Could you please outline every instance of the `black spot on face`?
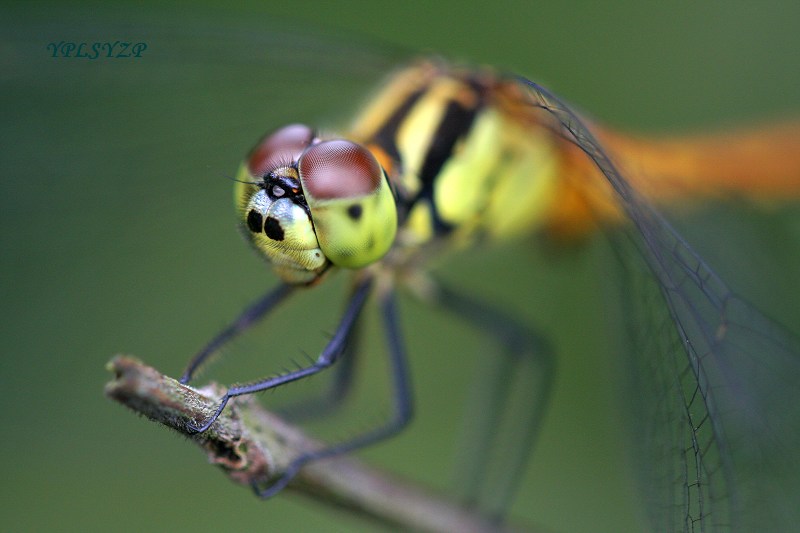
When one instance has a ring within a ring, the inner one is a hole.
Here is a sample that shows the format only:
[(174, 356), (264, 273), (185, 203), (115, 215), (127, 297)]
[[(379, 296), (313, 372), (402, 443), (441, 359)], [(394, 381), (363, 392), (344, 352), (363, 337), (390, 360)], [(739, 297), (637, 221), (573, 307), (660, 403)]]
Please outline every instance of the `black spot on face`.
[(359, 204), (351, 204), (347, 209), (347, 214), (352, 220), (357, 221), (360, 219), (363, 213), (363, 207)]
[(254, 210), (250, 210), (248, 213), (246, 222), (249, 230), (254, 233), (260, 233), (263, 227), (261, 214)]
[(284, 240), (284, 232), (279, 222), (276, 218), (272, 217), (268, 217), (264, 225), (264, 230), (267, 236), (271, 239), (276, 241), (280, 241)]

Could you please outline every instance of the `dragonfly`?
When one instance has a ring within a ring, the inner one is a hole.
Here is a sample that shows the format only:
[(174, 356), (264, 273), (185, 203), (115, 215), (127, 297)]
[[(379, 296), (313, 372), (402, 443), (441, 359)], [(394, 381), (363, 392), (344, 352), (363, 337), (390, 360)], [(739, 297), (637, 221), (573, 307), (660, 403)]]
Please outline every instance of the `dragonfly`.
[[(628, 245), (636, 250), (630, 289), (634, 294), (624, 310), (632, 330), (630, 350), (637, 353), (639, 390), (653, 427), (641, 436), (657, 468), (644, 469), (654, 477), (646, 482), (655, 493), (654, 521), (660, 531), (748, 531), (760, 526), (775, 531), (789, 527), (798, 480), (797, 463), (791, 459), (800, 431), (797, 408), (800, 356), (796, 339), (733, 293), (652, 206), (686, 197), (732, 193), (791, 195), (800, 183), (799, 124), (789, 124), (729, 136), (658, 143), (634, 140), (592, 124), (545, 88), (528, 79), (486, 69), (459, 67), (438, 60), (423, 60), (396, 73), (344, 136), (324, 137), (308, 125), (292, 124), (269, 133), (248, 153), (236, 176), (236, 208), (243, 235), (267, 260), (282, 282), (241, 314), (193, 358), (180, 380), (185, 384), (218, 348), (275, 310), (295, 291), (315, 287), (337, 270), (351, 271), (352, 291), (330, 341), (314, 361), (295, 370), (229, 388), (212, 416), (191, 429), (206, 432), (233, 398), (275, 388), (313, 375), (348, 357), (367, 300), (374, 294), (384, 326), (392, 376), (394, 410), (387, 422), (346, 441), (299, 455), (279, 478), (255, 491), (264, 499), (279, 493), (306, 464), (366, 447), (399, 433), (411, 420), (413, 400), (395, 293), (404, 286), (494, 337), (498, 343), (498, 368), (486, 377), (469, 455), (465, 457), (466, 502), (478, 502), (485, 487), (483, 468), (507, 400), (503, 389), (512, 378), (524, 373), (530, 406), (513, 425), (524, 429), (505, 447), (507, 471), (492, 488), (488, 511), (501, 516), (519, 481), (520, 466), (537, 436), (555, 370), (552, 350), (542, 333), (429, 277), (424, 267), (431, 256), (447, 249), (544, 229), (563, 239), (595, 229), (598, 225), (627, 226)], [(345, 387), (351, 366), (344, 365), (336, 383)], [(745, 175), (760, 163), (757, 182)], [(336, 386), (324, 403), (343, 396)]]
[[(512, 501), (523, 465), (547, 410), (557, 353), (540, 327), (453, 287), (427, 271), (432, 261), (447, 251), (541, 233), (559, 242), (578, 243), (598, 230), (611, 237), (621, 266), (622, 302), (629, 337), (626, 349), (637, 419), (646, 422), (633, 431), (641, 458), (642, 484), (655, 531), (787, 530), (796, 518), (797, 465), (791, 456), (800, 436), (797, 420), (798, 346), (793, 336), (731, 291), (660, 214), (661, 209), (703, 198), (713, 200), (731, 194), (782, 198), (795, 194), (797, 128), (793, 124), (712, 136), (655, 141), (625, 135), (601, 126), (530, 79), (485, 68), (459, 67), (435, 61), (418, 63), (400, 71), (342, 136), (323, 135), (311, 126), (258, 125), (272, 131), (244, 160), (236, 178), (237, 218), (245, 236), (271, 263), (281, 284), (243, 313), (239, 320), (198, 353), (182, 377), (187, 383), (220, 345), (300, 292), (313, 292), (337, 273), (352, 275), (352, 290), (332, 343), (308, 374), (336, 359), (334, 383), (347, 383), (348, 366), (359, 353), (359, 321), (376, 298), (385, 329), (387, 351), (395, 367), (396, 409), (393, 420), (373, 431), (299, 459), (283, 478), (258, 490), (264, 496), (274, 495), (303, 464), (363, 447), (401, 430), (411, 414), (413, 402), (395, 293), (402, 287), (437, 309), (485, 331), (499, 348), (473, 402), (487, 407), (476, 412), (467, 440), (472, 443), (462, 458), (461, 497), (501, 517)], [(42, 87), (77, 69), (117, 90), (123, 83), (103, 79), (104, 70), (131, 76), (131, 86), (148, 91), (138, 80), (139, 71), (108, 62), (100, 69), (51, 57), (52, 27), (36, 41), (49, 63), (35, 71)], [(510, 407), (503, 384), (511, 376), (523, 382), (524, 417), (512, 422), (519, 430), (499, 453), (499, 466), (474, 459), (493, 452), (487, 437), (497, 428), (497, 414)], [(351, 155), (358, 162), (355, 190), (304, 189), (304, 176), (329, 159), (339, 166)], [(375, 70), (368, 54), (357, 55), (356, 67), (327, 54), (324, 64), (302, 47), (292, 51), (284, 47), (270, 56), (286, 63), (310, 64), (332, 71)], [(262, 84), (249, 95), (253, 100), (291, 91), (296, 112), (312, 106), (318, 94), (296, 95), (297, 88)], [(446, 144), (439, 171), (422, 178), (423, 156), (442, 140)], [(228, 391), (229, 397), (306, 375), (302, 372)], [(317, 239), (318, 248), (304, 254), (287, 246), (287, 234), (292, 241)], [(390, 136), (386, 126), (405, 101), (410, 107)], [(259, 49), (271, 51), (282, 38), (265, 36)], [(64, 160), (77, 145), (75, 138), (54, 154)], [(173, 160), (175, 152), (154, 148), (150, 157)], [(249, 65), (259, 62), (243, 46), (237, 58)], [(163, 183), (175, 182), (184, 161), (179, 160)], [(141, 35), (155, 53), (160, 35)], [(443, 125), (449, 108), (463, 117)], [(286, 254), (312, 265), (298, 269)], [(180, 54), (180, 39), (174, 38), (169, 51)], [(202, 61), (230, 59), (224, 51)], [(131, 104), (139, 103), (133, 90), (125, 93)], [(77, 26), (76, 43), (89, 33)], [(214, 420), (201, 420), (195, 429), (202, 430)], [(99, 108), (105, 94), (97, 93), (93, 101)], [(218, 148), (244, 153), (246, 146)], [(8, 68), (4, 80), (23, 70)], [(416, 88), (420, 92), (415, 104), (408, 103)], [(169, 62), (159, 75), (168, 80)], [(433, 133), (438, 118), (443, 135)], [(207, 41), (220, 34), (201, 32)], [(347, 58), (362, 51), (348, 48)], [(372, 240), (371, 252), (360, 249)], [(130, 181), (118, 180), (123, 191)], [(285, 117), (286, 123), (306, 118)]]

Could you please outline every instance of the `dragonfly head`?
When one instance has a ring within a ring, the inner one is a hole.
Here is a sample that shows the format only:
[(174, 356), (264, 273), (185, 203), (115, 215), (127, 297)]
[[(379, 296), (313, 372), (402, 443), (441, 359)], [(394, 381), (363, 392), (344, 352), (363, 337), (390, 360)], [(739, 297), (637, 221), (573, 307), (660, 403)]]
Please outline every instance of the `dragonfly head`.
[(284, 127), (265, 137), (251, 152), (239, 169), (235, 193), (238, 215), (244, 233), (257, 250), (263, 253), (283, 280), (293, 284), (308, 284), (319, 278), (331, 265), (346, 268), (361, 268), (377, 261), (387, 252), (393, 243), (397, 227), (396, 206), (385, 173), (371, 152), (359, 144), (340, 139), (322, 141), (309, 126), (296, 124)]

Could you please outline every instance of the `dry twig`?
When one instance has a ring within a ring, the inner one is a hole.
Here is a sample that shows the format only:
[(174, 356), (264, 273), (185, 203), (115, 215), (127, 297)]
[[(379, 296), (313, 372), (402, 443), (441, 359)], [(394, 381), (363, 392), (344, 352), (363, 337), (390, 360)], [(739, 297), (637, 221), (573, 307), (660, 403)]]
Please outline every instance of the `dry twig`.
[[(212, 414), (223, 391), (215, 384), (199, 390), (184, 385), (129, 356), (118, 356), (108, 363), (108, 369), (116, 375), (105, 387), (106, 395), (130, 408), (187, 436), (205, 451), (210, 463), (220, 466), (233, 481), (250, 487), (255, 483), (262, 484), (279, 475), (292, 459), (305, 450), (312, 449), (318, 445), (297, 429), (267, 411), (251, 398), (238, 398), (230, 402), (221, 416), (206, 433), (194, 434), (188, 431), (187, 422), (205, 420)], [(367, 466), (350, 458), (344, 457), (312, 462), (286, 488), (331, 505), (348, 508), (390, 526), (416, 530), (451, 532), (475, 532), (498, 531), (499, 525), (441, 496)]]

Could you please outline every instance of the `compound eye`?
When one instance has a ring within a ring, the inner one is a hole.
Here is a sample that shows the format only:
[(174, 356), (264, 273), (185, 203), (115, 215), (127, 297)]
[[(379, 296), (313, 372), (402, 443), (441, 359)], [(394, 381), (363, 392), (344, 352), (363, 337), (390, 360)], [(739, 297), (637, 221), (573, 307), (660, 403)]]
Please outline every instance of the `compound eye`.
[(374, 156), (363, 146), (344, 140), (331, 140), (314, 145), (303, 154), (298, 163), (298, 168), (303, 189), (310, 200), (329, 200), (362, 197), (372, 194), (380, 188), (384, 175)]
[(314, 132), (310, 127), (300, 124), (292, 124), (277, 130), (264, 138), (253, 150), (248, 158), (248, 168), (252, 176), (264, 176), (278, 167), (286, 166), (298, 160), (303, 152), (314, 140)]
[(385, 255), (392, 245), (396, 234), (397, 220), (396, 208), (393, 195), (384, 172), (373, 155), (363, 146), (344, 140), (333, 140), (318, 143), (308, 148), (298, 161), (297, 168), (320, 248), (333, 265), (346, 268), (360, 268), (375, 262)]

